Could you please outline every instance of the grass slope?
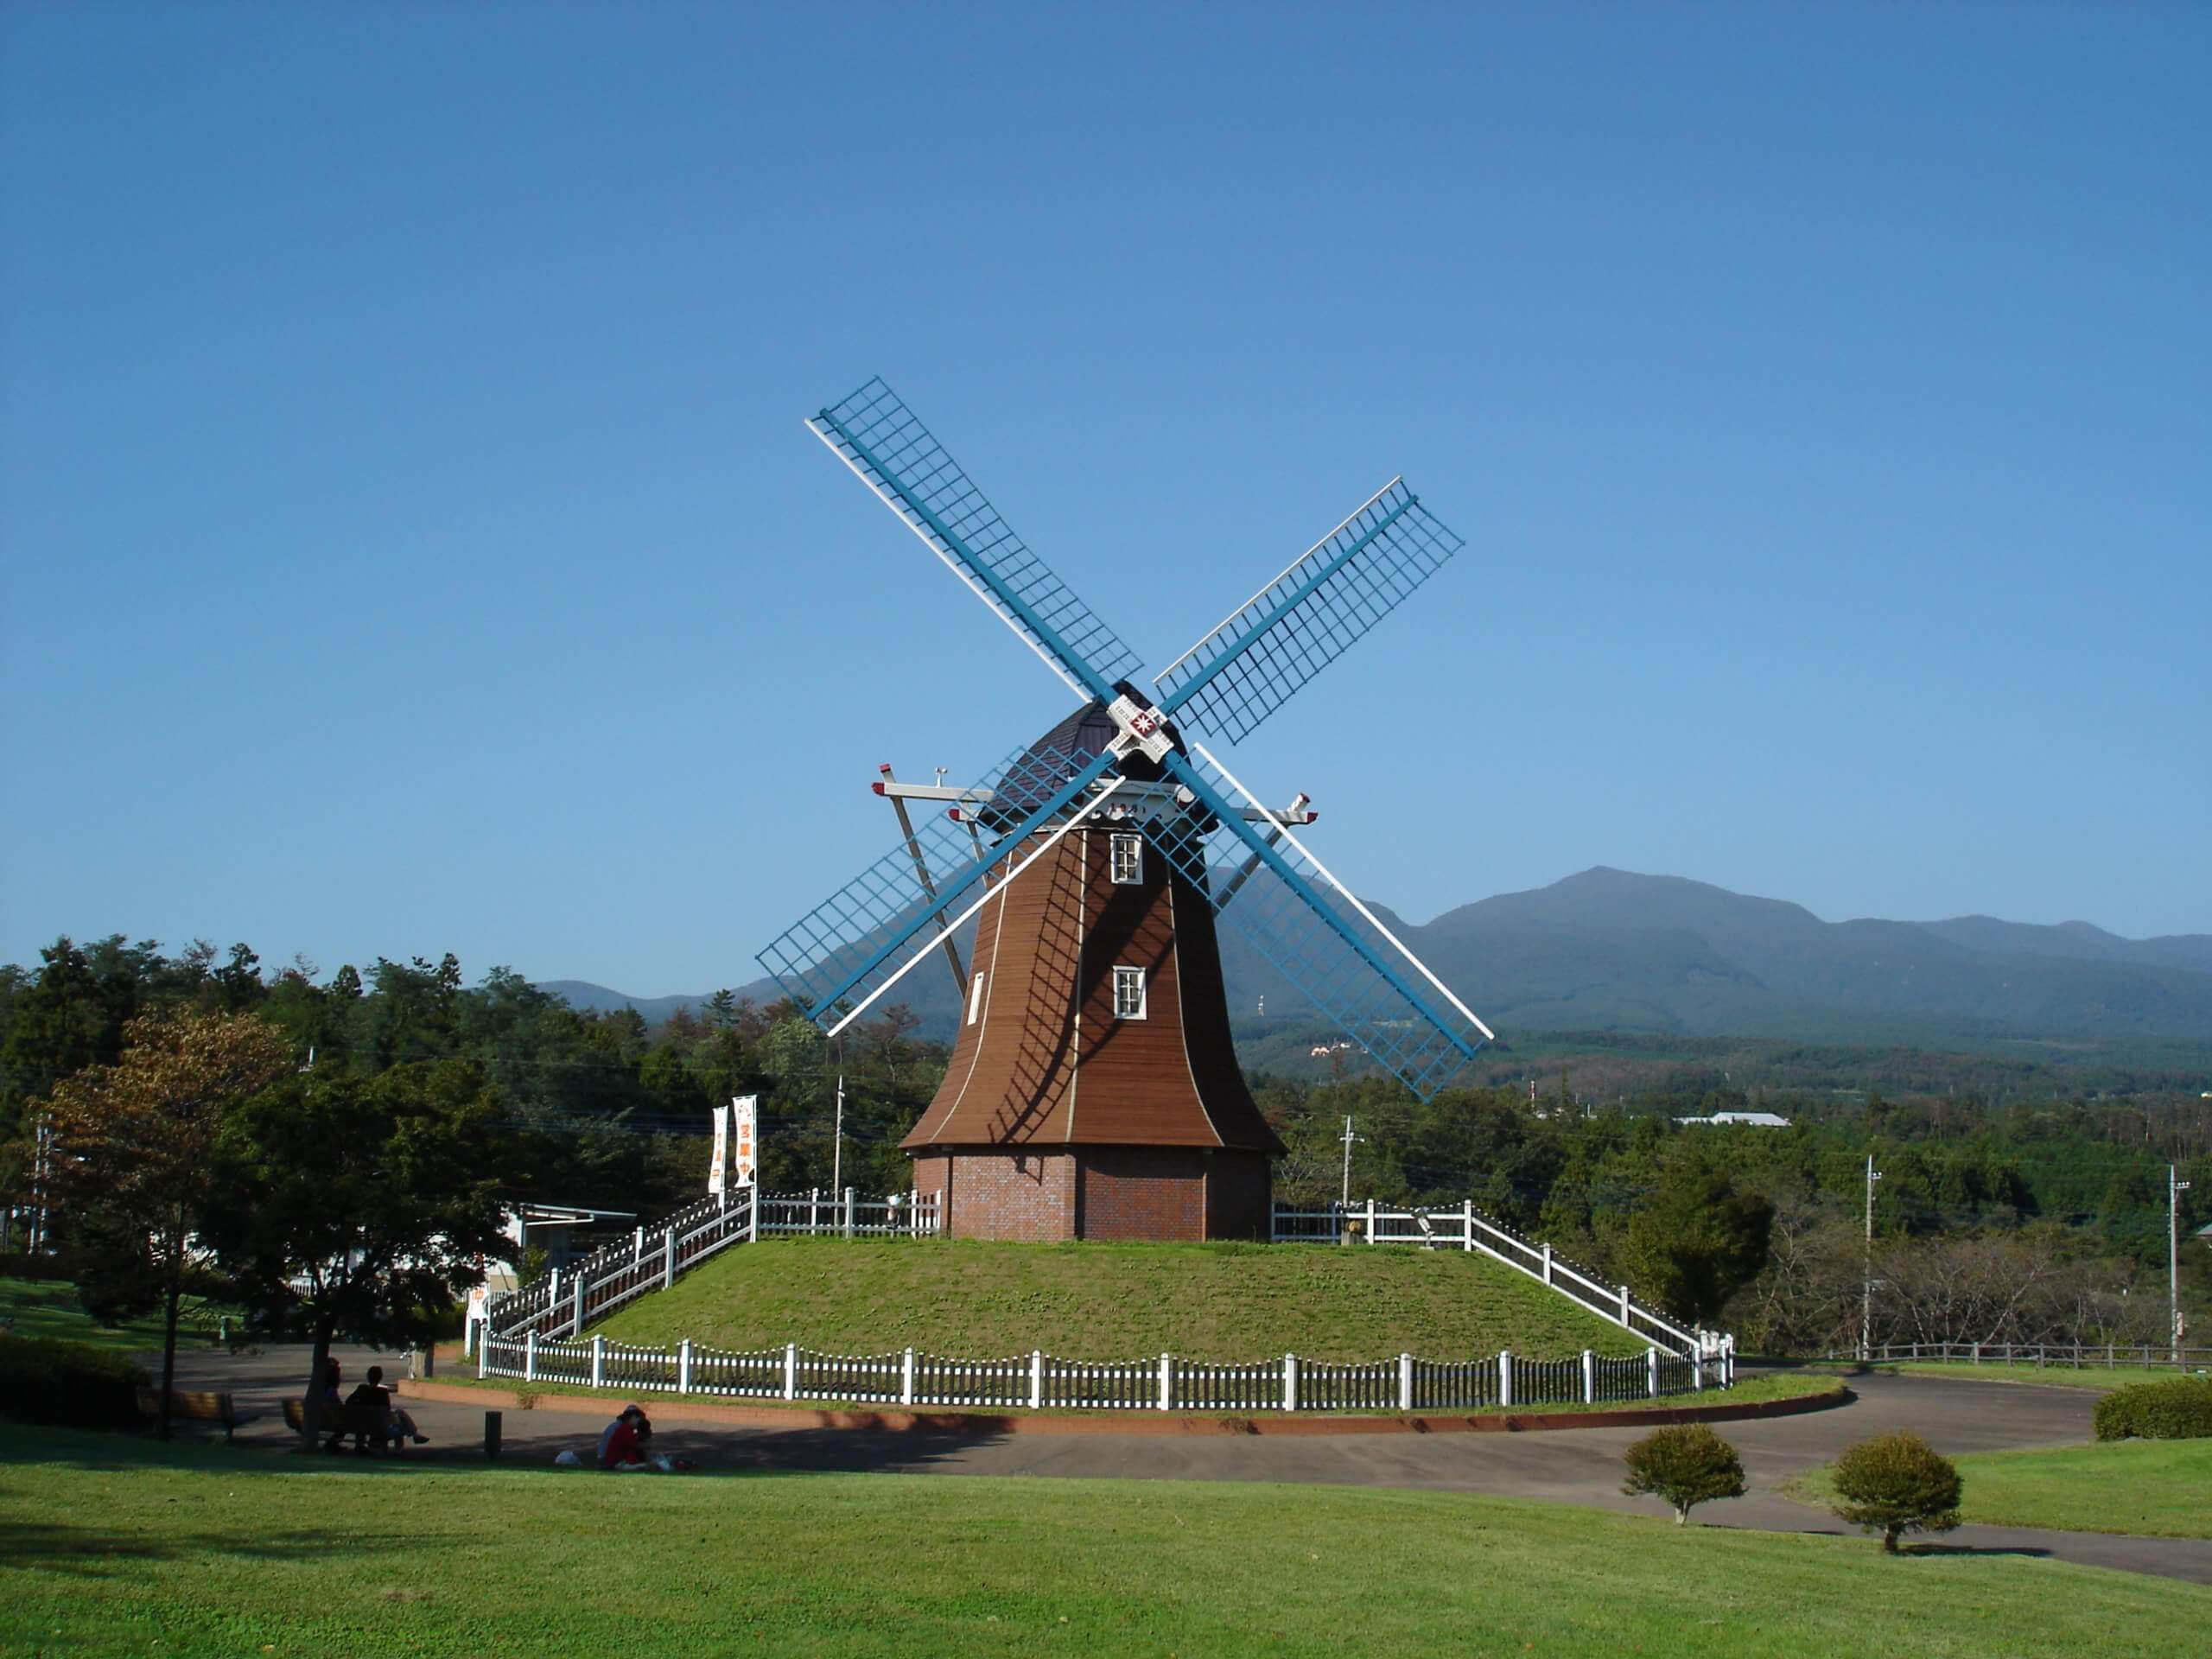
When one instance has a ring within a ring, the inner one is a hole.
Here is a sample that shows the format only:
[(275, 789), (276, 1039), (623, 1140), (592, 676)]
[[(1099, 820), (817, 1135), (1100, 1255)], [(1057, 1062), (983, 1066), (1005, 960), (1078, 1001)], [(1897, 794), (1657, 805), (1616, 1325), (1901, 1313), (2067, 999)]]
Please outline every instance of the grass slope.
[[(66, 1339), (124, 1353), (159, 1353), (163, 1343), (163, 1321), (157, 1313), (117, 1326), (99, 1325), (81, 1307), (73, 1282), (0, 1276), (0, 1315), (14, 1319), (13, 1335)], [(213, 1345), (218, 1332), (218, 1317), (225, 1311), (198, 1298), (188, 1298), (181, 1310), (178, 1335), (179, 1347)]]
[(1864, 1540), (1764, 1534), (1450, 1494), (1341, 1488), (851, 1475), (613, 1478), (548, 1471), (367, 1469), (213, 1446), (163, 1447), (92, 1435), (0, 1429), (0, 1654), (30, 1654), (531, 1655), (538, 1659), (644, 1650), (667, 1659), (760, 1651), (792, 1658), (937, 1655), (1339, 1655), (1343, 1652), (1672, 1655), (1707, 1649), (1753, 1658), (1904, 1652), (1949, 1659), (2164, 1656), (2212, 1614), (2212, 1591), (2177, 1582), (2017, 1559), (1936, 1555), (1887, 1560)]
[(1022, 1244), (955, 1240), (770, 1239), (729, 1251), (612, 1317), (601, 1328), (610, 1339), (670, 1345), (685, 1338), (725, 1349), (761, 1349), (794, 1341), (823, 1352), (859, 1355), (914, 1348), (952, 1357), (988, 1358), (1042, 1349), (1064, 1359), (1120, 1360), (1165, 1351), (1202, 1360), (1255, 1361), (1293, 1351), (1316, 1359), (1379, 1360), (1407, 1351), (1427, 1358), (1511, 1351), (1536, 1357), (1640, 1353), (1646, 1345), (1532, 1281), (1477, 1254), (1376, 1248), (1212, 1244)]
[(1983, 1382), (2008, 1382), (2025, 1384), (2082, 1389), (2101, 1392), (2177, 1375), (2175, 1368), (2037, 1366), (2031, 1363), (1942, 1362), (1878, 1362), (1874, 1369), (1900, 1373)]

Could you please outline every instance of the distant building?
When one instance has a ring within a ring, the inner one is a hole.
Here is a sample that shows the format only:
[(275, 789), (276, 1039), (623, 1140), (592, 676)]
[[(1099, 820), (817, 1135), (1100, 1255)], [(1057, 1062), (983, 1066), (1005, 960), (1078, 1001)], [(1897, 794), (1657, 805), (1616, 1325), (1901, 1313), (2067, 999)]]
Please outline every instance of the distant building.
[(1705, 1116), (1678, 1117), (1674, 1121), (1681, 1124), (1735, 1124), (1766, 1128), (1785, 1128), (1789, 1126), (1789, 1120), (1773, 1113), (1760, 1111), (1725, 1111)]

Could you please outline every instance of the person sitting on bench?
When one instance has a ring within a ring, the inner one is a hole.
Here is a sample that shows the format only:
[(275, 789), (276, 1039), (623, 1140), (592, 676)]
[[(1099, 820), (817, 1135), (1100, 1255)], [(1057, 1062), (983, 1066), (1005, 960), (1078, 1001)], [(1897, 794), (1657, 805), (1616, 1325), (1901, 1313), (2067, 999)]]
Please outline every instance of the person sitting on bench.
[(387, 1438), (395, 1441), (404, 1438), (417, 1445), (427, 1443), (428, 1437), (420, 1433), (410, 1413), (395, 1403), (391, 1389), (383, 1384), (383, 1367), (372, 1365), (367, 1369), (365, 1387), (374, 1389), (382, 1404), (376, 1420)]

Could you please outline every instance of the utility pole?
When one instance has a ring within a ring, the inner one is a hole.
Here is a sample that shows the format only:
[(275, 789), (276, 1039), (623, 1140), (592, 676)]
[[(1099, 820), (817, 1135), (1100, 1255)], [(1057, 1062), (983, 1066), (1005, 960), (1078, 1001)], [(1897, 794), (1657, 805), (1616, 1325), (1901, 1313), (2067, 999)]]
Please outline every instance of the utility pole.
[(844, 1079), (841, 1071), (837, 1080), (835, 1121), (833, 1131), (833, 1193), (842, 1195), (843, 1189), (842, 1179), (842, 1122), (845, 1092)]
[(1341, 1138), (1344, 1143), (1343, 1175), (1340, 1196), (1340, 1209), (1349, 1207), (1349, 1175), (1351, 1150), (1354, 1144), (1363, 1139), (1354, 1133), (1352, 1116), (1347, 1115), (1344, 1120), (1344, 1129)]
[(1870, 1362), (1872, 1356), (1872, 1300), (1873, 1286), (1872, 1273), (1872, 1243), (1873, 1233), (1874, 1185), (1883, 1176), (1875, 1169), (1873, 1157), (1871, 1152), (1866, 1159), (1863, 1284), (1861, 1362)]
[(2178, 1194), (2189, 1189), (2191, 1183), (2177, 1179), (2177, 1166), (2169, 1164), (2170, 1325), (2173, 1363), (2177, 1366), (2181, 1363), (2184, 1327), (2178, 1299)]

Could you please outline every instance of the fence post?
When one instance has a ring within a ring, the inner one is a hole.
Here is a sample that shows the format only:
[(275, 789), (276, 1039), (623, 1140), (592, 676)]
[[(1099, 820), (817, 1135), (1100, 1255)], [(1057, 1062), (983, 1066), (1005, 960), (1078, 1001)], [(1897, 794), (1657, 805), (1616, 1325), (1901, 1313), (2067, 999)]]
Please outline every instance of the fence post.
[(575, 1281), (573, 1293), (572, 1337), (581, 1337), (585, 1324), (585, 1301), (586, 1281), (580, 1273)]
[(550, 1307), (558, 1299), (562, 1274), (559, 1267), (550, 1268), (548, 1289), (548, 1306)]
[(761, 1205), (761, 1192), (757, 1184), (748, 1187), (747, 1243), (757, 1243)]
[(491, 1337), (490, 1326), (487, 1321), (477, 1342), (478, 1376), (480, 1381), (486, 1379), (489, 1370), (489, 1346)]
[(1630, 1293), (1626, 1284), (1619, 1287), (1620, 1322), (1625, 1329), (1630, 1327), (1632, 1310)]
[(679, 1342), (677, 1392), (682, 1395), (690, 1392), (692, 1365), (692, 1342), (688, 1337)]
[(1703, 1370), (1703, 1354), (1701, 1346), (1694, 1349), (1689, 1356), (1692, 1373), (1693, 1392), (1702, 1391), (1704, 1387)]
[(1583, 1400), (1586, 1404), (1594, 1404), (1596, 1401), (1596, 1382), (1594, 1353), (1586, 1348), (1582, 1353)]
[(534, 1327), (526, 1332), (524, 1352), (524, 1380), (535, 1381), (537, 1373), (537, 1332)]
[(1509, 1351), (1502, 1351), (1498, 1357), (1499, 1388), (1499, 1404), (1503, 1407), (1511, 1407), (1514, 1403), (1513, 1374), (1512, 1357)]
[(1173, 1355), (1164, 1351), (1160, 1357), (1158, 1381), (1159, 1409), (1164, 1413), (1171, 1408), (1173, 1395)]
[(1471, 1252), (1474, 1248), (1474, 1221), (1471, 1198), (1463, 1199), (1463, 1250)]
[(1659, 1351), (1654, 1346), (1647, 1349), (1647, 1397), (1656, 1398), (1660, 1392), (1659, 1371), (1660, 1363)]
[(1366, 1243), (1371, 1245), (1375, 1243), (1376, 1224), (1376, 1202), (1371, 1195), (1366, 1203), (1365, 1232)]
[(675, 1226), (671, 1221), (664, 1235), (663, 1288), (671, 1288), (676, 1274), (676, 1257), (677, 1247)]
[(596, 1389), (604, 1385), (604, 1351), (605, 1339), (602, 1334), (595, 1334), (592, 1338), (592, 1352), (590, 1377), (592, 1386)]
[(645, 1228), (641, 1224), (635, 1229), (633, 1245), (633, 1266), (641, 1265), (645, 1245)]
[(1033, 1410), (1040, 1409), (1042, 1403), (1043, 1358), (1041, 1350), (1033, 1350), (1030, 1357), (1029, 1403)]
[(900, 1404), (911, 1407), (914, 1402), (915, 1351), (910, 1346), (905, 1349), (902, 1365)]
[(1723, 1387), (1732, 1388), (1736, 1382), (1736, 1341), (1732, 1332), (1725, 1338), (1724, 1353), (1724, 1377)]
[(1287, 1413), (1295, 1413), (1299, 1408), (1299, 1365), (1295, 1353), (1287, 1353), (1284, 1361), (1284, 1410)]
[(1541, 1247), (1541, 1281), (1548, 1287), (1553, 1283), (1553, 1245), (1547, 1241)]
[(848, 1186), (844, 1191), (842, 1230), (843, 1236), (849, 1239), (854, 1236), (855, 1215), (855, 1203), (856, 1194), (855, 1187)]
[(1408, 1353), (1402, 1352), (1399, 1357), (1399, 1408), (1402, 1413), (1410, 1413), (1413, 1408), (1414, 1374), (1413, 1357)]
[(797, 1347), (795, 1343), (788, 1343), (785, 1347), (783, 1386), (783, 1398), (787, 1401), (795, 1399), (797, 1378)]
[(818, 1209), (819, 1188), (809, 1188), (808, 1236), (814, 1236), (818, 1230)]

